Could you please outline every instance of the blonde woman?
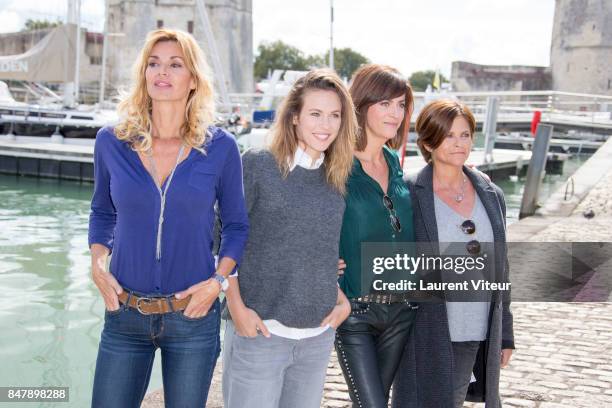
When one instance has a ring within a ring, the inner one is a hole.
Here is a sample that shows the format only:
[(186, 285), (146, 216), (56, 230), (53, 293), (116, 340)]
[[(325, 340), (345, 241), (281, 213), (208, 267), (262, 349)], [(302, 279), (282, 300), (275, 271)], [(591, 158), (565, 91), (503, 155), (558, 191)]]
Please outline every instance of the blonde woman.
[[(219, 329), (220, 323), (218, 295), (227, 282), (226, 278), (240, 260), (247, 239), (248, 225), (243, 193), (240, 155), (234, 139), (222, 130), (211, 126), (214, 109), (212, 88), (202, 52), (192, 36), (184, 32), (164, 29), (150, 32), (135, 66), (135, 81), (131, 92), (119, 107), (123, 120), (114, 128), (102, 128), (97, 135), (94, 155), (95, 183), (90, 216), (89, 241), (92, 257), (92, 276), (106, 306), (105, 321), (97, 358), (92, 403), (94, 407), (139, 407), (145, 394), (156, 350), (161, 350), (165, 402), (167, 407), (205, 406), (212, 374), (220, 349)], [(219, 262), (216, 268), (212, 252), (214, 207), (217, 201), (223, 226)], [(112, 250), (110, 270), (105, 266)]]
[(224, 372), (223, 391), (226, 408), (319, 408), (329, 359), (333, 345), (335, 330), (350, 313), (349, 302), (337, 286), (338, 246), (343, 215), (345, 186), (352, 164), (352, 152), (357, 125), (352, 102), (345, 86), (336, 74), (328, 70), (314, 70), (296, 82), (278, 112), (276, 124), (272, 132), (273, 140), (269, 150), (247, 151), (243, 156), (245, 193), (251, 230), (243, 261), (237, 278), (230, 278), (230, 287), (227, 292), (228, 306), (232, 320), (228, 322), (225, 334), (223, 361)]

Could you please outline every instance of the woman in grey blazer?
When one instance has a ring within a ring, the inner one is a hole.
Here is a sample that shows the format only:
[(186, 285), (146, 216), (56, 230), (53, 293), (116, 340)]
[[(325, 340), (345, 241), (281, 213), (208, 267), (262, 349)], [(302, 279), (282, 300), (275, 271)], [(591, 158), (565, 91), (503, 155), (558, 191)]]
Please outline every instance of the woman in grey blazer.
[[(414, 336), (407, 346), (394, 386), (393, 408), (421, 407), (426, 408), (461, 407), (464, 401), (485, 402), (487, 408), (501, 407), (499, 392), (500, 369), (508, 364), (514, 348), (513, 332), (509, 290), (489, 292), (485, 301), (452, 302), (448, 291), (441, 292), (445, 301), (422, 304), (417, 315)], [(431, 255), (444, 254), (443, 243), (460, 243), (467, 256), (480, 256), (485, 249), (494, 246), (495, 252), (491, 264), (499, 282), (508, 282), (508, 270), (505, 220), (506, 212), (504, 196), (500, 188), (488, 180), (480, 173), (464, 166), (472, 147), (475, 122), (473, 115), (465, 105), (453, 100), (439, 100), (429, 104), (421, 111), (416, 123), (419, 147), (428, 165), (407, 182), (412, 196), (415, 221), (415, 233), (420, 252)], [(447, 281), (453, 270), (437, 271), (439, 280)]]

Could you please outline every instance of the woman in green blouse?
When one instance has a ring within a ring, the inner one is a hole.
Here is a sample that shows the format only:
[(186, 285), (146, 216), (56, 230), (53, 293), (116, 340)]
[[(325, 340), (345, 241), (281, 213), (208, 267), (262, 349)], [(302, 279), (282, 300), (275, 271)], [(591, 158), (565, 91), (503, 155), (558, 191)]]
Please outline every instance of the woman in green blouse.
[(362, 242), (389, 243), (388, 248), (399, 242), (414, 242), (413, 213), (408, 189), (402, 179), (402, 170), (397, 153), (393, 149), (399, 148), (408, 129), (413, 105), (412, 91), (407, 82), (396, 69), (387, 66), (372, 64), (360, 68), (353, 77), (350, 91), (357, 113), (360, 129), (358, 136), (352, 173), (349, 178), (340, 245), (340, 256), (346, 263), (345, 270), (339, 281), (340, 287), (351, 301), (352, 311), (348, 319), (338, 328), (335, 345), (354, 407), (366, 407), (370, 408), (387, 407), (389, 392), (416, 315), (416, 305), (412, 304), (405, 293), (385, 291), (376, 286), (362, 285), (361, 260)]

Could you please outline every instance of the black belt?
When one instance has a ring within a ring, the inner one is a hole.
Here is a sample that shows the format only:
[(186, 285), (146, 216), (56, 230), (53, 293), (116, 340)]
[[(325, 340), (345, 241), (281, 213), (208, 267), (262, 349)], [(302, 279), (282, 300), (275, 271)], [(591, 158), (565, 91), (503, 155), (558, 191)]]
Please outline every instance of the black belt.
[(409, 303), (410, 301), (414, 301), (414, 294), (406, 292), (400, 293), (391, 292), (387, 293), (373, 293), (356, 298), (351, 298), (352, 301), (368, 303), (384, 304), (401, 303)]

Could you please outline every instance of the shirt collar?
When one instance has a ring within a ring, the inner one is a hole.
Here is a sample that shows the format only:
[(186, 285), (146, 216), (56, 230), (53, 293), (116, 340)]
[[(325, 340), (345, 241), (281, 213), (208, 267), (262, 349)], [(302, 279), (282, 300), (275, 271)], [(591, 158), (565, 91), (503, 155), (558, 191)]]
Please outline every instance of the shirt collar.
[(316, 161), (312, 162), (312, 159), (299, 145), (296, 150), (292, 161), (289, 162), (290, 166), (289, 171), (293, 171), (297, 166), (310, 170), (317, 169), (323, 164), (325, 155), (322, 151), (320, 157)]

